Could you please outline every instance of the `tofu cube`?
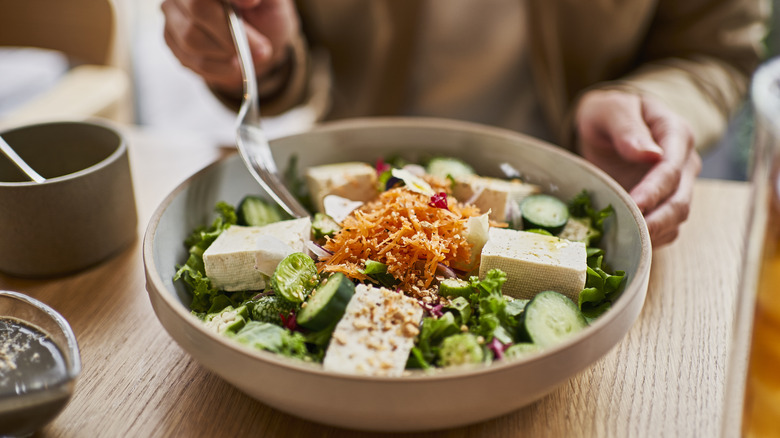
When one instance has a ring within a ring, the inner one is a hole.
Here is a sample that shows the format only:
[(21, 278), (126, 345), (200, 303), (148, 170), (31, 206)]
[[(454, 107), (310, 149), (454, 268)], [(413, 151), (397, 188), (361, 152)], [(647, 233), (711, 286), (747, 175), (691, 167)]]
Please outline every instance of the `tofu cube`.
[(453, 196), (461, 202), (469, 202), (475, 205), (484, 213), (490, 212), (490, 219), (499, 222), (507, 221), (509, 212), (512, 208), (511, 203), (517, 204), (528, 196), (541, 192), (541, 186), (525, 183), (519, 180), (509, 180), (473, 175), (463, 175), (456, 178), (453, 187)]
[[(265, 288), (268, 278), (274, 271), (268, 263), (262, 263), (266, 260), (279, 260), (280, 251), (286, 254), (293, 252), (307, 252), (306, 242), (310, 240), (311, 228), (311, 219), (307, 217), (304, 218), (282, 221), (259, 227), (249, 227), (234, 225), (225, 230), (209, 247), (203, 255), (206, 274), (211, 281), (213, 286), (226, 291), (259, 290)], [(268, 240), (263, 236), (270, 236), (276, 239), (273, 244), (263, 244)], [(261, 262), (258, 268), (258, 258)]]
[(376, 170), (369, 164), (358, 162), (348, 162), (310, 167), (306, 170), (307, 185), (315, 206), (319, 212), (325, 212), (323, 201), (327, 195), (336, 195), (354, 201), (369, 202), (377, 196), (377, 177)]
[(256, 240), (255, 245), (258, 250), (255, 255), (255, 269), (269, 277), (273, 275), (273, 273), (280, 262), (286, 257), (297, 251), (288, 244), (273, 235), (260, 235)]
[(323, 361), (323, 369), (340, 373), (385, 376), (400, 376), (403, 372), (415, 338), (419, 332), (419, 327), (424, 311), (417, 301), (402, 294), (385, 288), (378, 288), (363, 284), (356, 286), (355, 293), (348, 304), (344, 315), (335, 328), (334, 332)]
[(578, 302), (579, 294), (584, 287), (586, 278), (587, 262), (586, 245), (581, 242), (574, 242), (556, 237), (534, 233), (509, 229), (491, 228), (489, 232), (489, 238), (482, 250), (479, 274), (482, 279), (490, 269), (499, 269), (507, 273), (507, 280), (502, 289), (503, 293), (514, 298), (531, 299), (540, 291), (551, 290), (561, 293)]
[(462, 263), (453, 263), (452, 268), (460, 270), (469, 273), (476, 268), (479, 262), (482, 249), (488, 240), (489, 236), (489, 221), (487, 213), (479, 216), (471, 217), (467, 220), (465, 230), (463, 234), (467, 242), (471, 244), (470, 256), (468, 262)]

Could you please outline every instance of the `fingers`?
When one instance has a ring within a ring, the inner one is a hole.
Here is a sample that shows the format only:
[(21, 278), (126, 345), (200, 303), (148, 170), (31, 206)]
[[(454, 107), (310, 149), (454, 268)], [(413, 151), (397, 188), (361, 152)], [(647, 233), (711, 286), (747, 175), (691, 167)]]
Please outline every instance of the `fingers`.
[(679, 228), (676, 228), (664, 234), (659, 236), (651, 237), (651, 240), (653, 249), (657, 249), (672, 243), (678, 237), (679, 233)]
[(589, 109), (581, 115), (578, 125), (581, 129), (580, 135), (593, 141), (606, 145), (605, 147), (616, 151), (621, 158), (629, 162), (640, 163), (654, 162), (659, 160), (664, 152), (656, 143), (644, 119), (642, 99), (638, 96), (616, 91), (603, 91), (585, 96), (581, 105)]
[(694, 182), (701, 169), (701, 158), (693, 148), (693, 137), (687, 124), (654, 100), (646, 99), (643, 104), (643, 115), (653, 136), (664, 151), (663, 159), (649, 170), (642, 179), (631, 191), (631, 195), (644, 214), (653, 246), (657, 248), (670, 243), (677, 238), (681, 224), (687, 220), (693, 195)]
[(174, 54), (181, 62), (185, 66), (189, 68), (198, 74), (209, 84), (219, 89), (228, 90), (234, 89), (239, 93), (242, 86), (242, 79), (236, 57), (223, 58), (215, 57), (194, 57), (188, 56), (185, 50), (178, 46), (176, 41), (167, 30), (164, 35), (167, 44)]
[(298, 23), (297, 12), (292, 1), (288, 0), (263, 0), (255, 6), (249, 9), (242, 10), (244, 20), (250, 24), (246, 27), (251, 46), (263, 51), (263, 53), (257, 53), (253, 50), (256, 72), (261, 75), (284, 62), (289, 54), (288, 48), (298, 33)]
[(247, 9), (252, 8), (258, 6), (261, 2), (263, 0), (230, 0), (230, 3), (237, 7), (238, 8), (243, 9)]
[(664, 151), (663, 159), (650, 169), (636, 186), (631, 189), (631, 196), (643, 212), (651, 211), (675, 192), (680, 184), (683, 172), (693, 150), (693, 138), (688, 127), (674, 114), (670, 112), (651, 99), (643, 99), (643, 116), (653, 136)]
[(695, 180), (701, 169), (701, 160), (698, 154), (693, 150), (683, 168), (678, 186), (671, 196), (645, 216), (648, 229), (654, 248), (659, 247), (672, 242), (678, 235), (680, 226), (688, 217), (693, 194)]
[(232, 40), (228, 29), (222, 2), (211, 0), (166, 0), (162, 3), (161, 8), (166, 18), (166, 29), (182, 49), (189, 53), (196, 53), (205, 51), (210, 52), (224, 53), (232, 49)]
[(664, 152), (656, 143), (642, 116), (639, 98), (636, 105), (630, 105), (631, 111), (623, 112), (618, 112), (605, 120), (605, 127), (610, 134), (610, 138), (618, 154), (628, 162), (653, 162), (658, 160), (662, 157)]
[(653, 244), (658, 247), (671, 242), (678, 236), (680, 226), (687, 218), (692, 196), (694, 181), (700, 170), (701, 161), (694, 148), (693, 135), (686, 121), (651, 97), (618, 91), (593, 90), (584, 95), (579, 104), (576, 118), (579, 150), (584, 157), (604, 170), (630, 191), (631, 195), (644, 215), (647, 222)]
[(164, 38), (170, 49), (183, 65), (203, 77), (206, 82), (217, 88), (236, 92), (241, 89), (242, 82), (226, 20), (222, 3), (211, 0), (166, 0), (160, 5), (165, 17)]
[[(171, 49), (176, 51), (176, 56), (182, 56), (188, 59), (196, 56), (213, 57), (228, 57), (225, 47), (216, 41), (208, 34), (200, 29), (190, 25), (182, 24), (187, 23), (187, 19), (182, 10), (171, 6), (166, 13), (167, 22), (164, 31), (164, 36), (169, 39), (166, 41)], [(166, 2), (164, 5), (171, 4)]]
[[(239, 94), (242, 89), (242, 78), (223, 3), (217, 0), (166, 0), (160, 5), (166, 19), (164, 37), (171, 50), (183, 65), (203, 77), (209, 85), (231, 94)], [(272, 43), (252, 25), (245, 25), (246, 32), (256, 71), (258, 76), (272, 68)], [(258, 0), (235, 0), (236, 7), (250, 7), (246, 12), (257, 14), (267, 9), (266, 3), (273, 5), (278, 2), (271, 1), (262, 3)], [(272, 22), (277, 17), (268, 17)]]
[[(680, 179), (674, 174), (682, 165), (677, 162), (678, 155), (667, 157), (666, 147), (676, 148), (674, 133), (667, 133), (668, 129), (663, 129), (666, 117), (673, 118), (677, 116), (657, 106), (655, 102), (643, 96), (617, 91), (594, 90), (588, 93), (581, 99), (577, 114), (580, 153), (587, 159), (607, 172), (628, 190), (634, 190), (632, 194), (643, 212), (648, 211), (671, 194)], [(642, 181), (653, 168), (655, 174), (642, 185)]]

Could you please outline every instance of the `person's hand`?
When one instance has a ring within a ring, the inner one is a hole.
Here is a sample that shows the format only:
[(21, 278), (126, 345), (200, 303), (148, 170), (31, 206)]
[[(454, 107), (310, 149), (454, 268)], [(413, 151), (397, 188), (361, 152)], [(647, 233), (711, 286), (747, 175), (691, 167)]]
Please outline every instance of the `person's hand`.
[[(161, 7), (165, 17), (164, 37), (169, 47), (182, 64), (204, 78), (207, 84), (213, 88), (232, 96), (240, 96), (243, 89), (242, 78), (237, 57), (222, 0), (164, 0)], [(285, 62), (290, 44), (298, 30), (298, 18), (292, 0), (230, 0), (240, 12), (244, 21), (256, 73), (260, 77)]]
[(701, 168), (701, 160), (695, 149), (692, 132), (687, 122), (660, 102), (647, 96), (612, 90), (593, 90), (583, 96), (576, 111), (575, 120), (578, 141), (577, 145), (582, 156), (608, 173), (627, 190), (645, 216), (653, 246), (658, 247), (671, 242), (677, 237), (680, 225), (687, 219), (692, 198), (694, 181)]

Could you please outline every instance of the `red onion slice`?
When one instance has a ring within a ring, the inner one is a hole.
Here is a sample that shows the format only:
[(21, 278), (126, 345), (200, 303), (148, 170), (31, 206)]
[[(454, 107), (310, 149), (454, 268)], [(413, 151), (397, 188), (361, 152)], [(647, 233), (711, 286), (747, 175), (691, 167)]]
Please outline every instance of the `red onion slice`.
[(321, 246), (312, 241), (306, 241), (306, 246), (312, 254), (316, 257), (317, 261), (323, 261), (328, 259), (333, 253), (327, 250)]

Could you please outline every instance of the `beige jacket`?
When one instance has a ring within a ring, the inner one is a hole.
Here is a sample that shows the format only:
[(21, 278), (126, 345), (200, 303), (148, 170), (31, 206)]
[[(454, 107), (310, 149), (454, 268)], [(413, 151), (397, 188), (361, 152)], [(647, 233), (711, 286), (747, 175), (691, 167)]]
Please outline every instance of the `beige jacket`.
[[(564, 146), (572, 143), (572, 110), (579, 96), (589, 88), (615, 88), (654, 95), (691, 123), (698, 148), (710, 144), (722, 134), (730, 116), (746, 94), (748, 79), (762, 57), (762, 43), (770, 10), (768, 0), (527, 0), (531, 64), (536, 88), (546, 119)], [(421, 24), (421, 1), (414, 0), (299, 0), (298, 4), (305, 38), (296, 45), (292, 74), (286, 87), (262, 103), (266, 114), (280, 112), (306, 101), (310, 94), (311, 50), (324, 49), (329, 52), (331, 73), (329, 119), (399, 114), (410, 78), (411, 55)]]

